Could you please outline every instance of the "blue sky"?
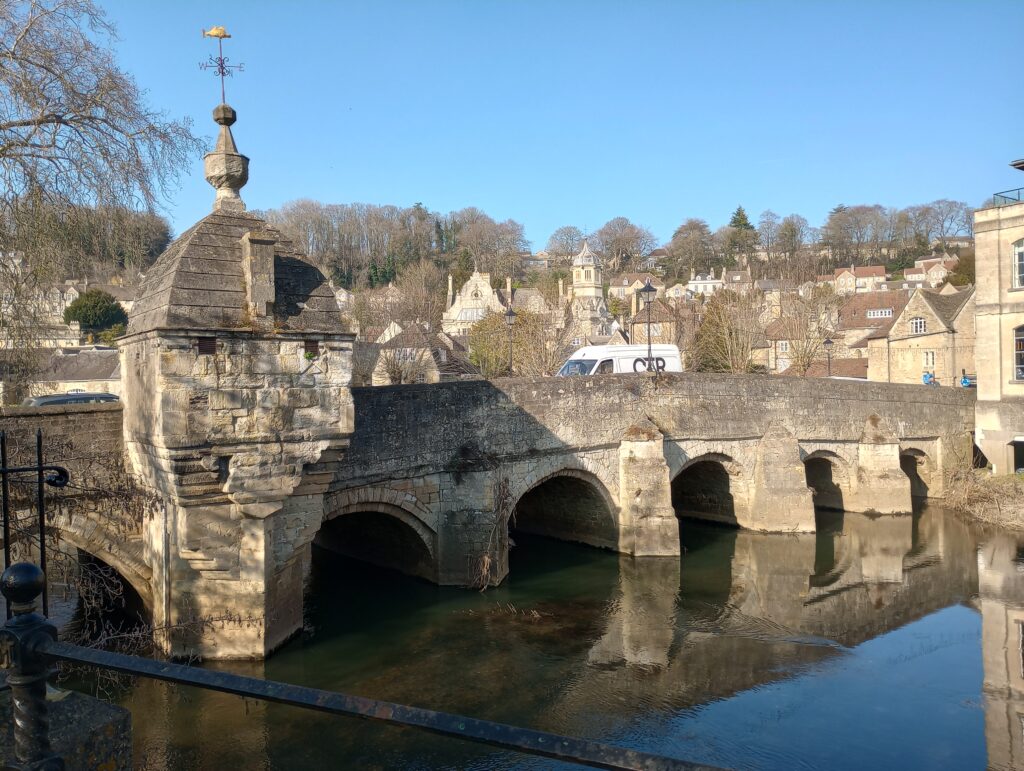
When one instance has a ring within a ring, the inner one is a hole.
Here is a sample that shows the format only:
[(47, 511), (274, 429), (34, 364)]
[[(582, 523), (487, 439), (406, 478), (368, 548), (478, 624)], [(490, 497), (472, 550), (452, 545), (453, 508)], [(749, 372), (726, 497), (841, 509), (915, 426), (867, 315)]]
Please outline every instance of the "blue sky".
[[(995, 191), (1024, 186), (1024, 177), (1006, 164), (1024, 154), (1024, 85), (1020, 64), (1024, 1), (904, 2), (659, 2), (440, 0), (356, 2), (153, 2), (99, 0), (119, 28), (118, 59), (148, 93), (150, 104), (195, 121), (195, 129), (212, 140), (219, 85), (197, 65), (216, 48), (199, 30), (223, 23), (233, 35), (225, 53), (246, 70), (228, 82), (228, 100), (240, 115), (234, 131), (240, 150), (251, 158), (250, 181), (242, 195), (250, 208), (271, 208), (293, 199), (425, 206), (444, 212), (475, 205), (495, 218), (521, 221), (535, 250), (562, 224), (594, 229), (618, 215), (648, 227), (664, 242), (687, 217), (701, 217), (717, 228), (740, 203), (754, 219), (763, 209), (802, 214), (817, 226), (836, 203), (903, 206), (947, 197), (978, 204)], [(213, 197), (197, 163), (166, 211), (178, 233), (208, 211)]]

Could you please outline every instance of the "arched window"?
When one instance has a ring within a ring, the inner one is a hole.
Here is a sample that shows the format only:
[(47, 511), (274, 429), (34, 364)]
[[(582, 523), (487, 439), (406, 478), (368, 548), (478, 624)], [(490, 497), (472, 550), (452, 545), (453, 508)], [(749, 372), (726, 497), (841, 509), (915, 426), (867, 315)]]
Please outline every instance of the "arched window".
[(927, 328), (926, 320), (921, 317), (915, 317), (910, 320), (910, 332), (913, 334), (923, 334), (926, 332)]
[(1024, 381), (1024, 325), (1015, 329), (1014, 334), (1014, 364), (1015, 380)]
[(1024, 288), (1024, 238), (1012, 244), (1013, 256), (1013, 284), (1014, 288)]

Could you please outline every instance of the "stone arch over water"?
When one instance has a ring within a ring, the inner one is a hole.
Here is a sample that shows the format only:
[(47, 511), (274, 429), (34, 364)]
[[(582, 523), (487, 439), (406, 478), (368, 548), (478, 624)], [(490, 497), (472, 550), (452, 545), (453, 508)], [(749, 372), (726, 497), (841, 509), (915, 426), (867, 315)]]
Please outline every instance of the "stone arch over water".
[(589, 471), (573, 468), (562, 468), (530, 483), (526, 490), (515, 499), (512, 517), (509, 523), (509, 529), (609, 549), (617, 549), (619, 541), (619, 523), (616, 515), (617, 507), (609, 491), (597, 476)]
[(934, 463), (929, 455), (923, 450), (913, 447), (901, 447), (900, 452), (900, 467), (910, 480), (911, 494), (913, 498), (924, 498), (928, 497), (935, 481), (934, 476)]
[(712, 452), (697, 456), (684, 463), (671, 482), (672, 505), (678, 516), (705, 519), (738, 526), (735, 483), (742, 473), (742, 467), (729, 455)]
[(137, 594), (143, 605), (147, 616), (152, 619), (153, 601), (153, 589), (151, 581), (151, 569), (137, 557), (120, 548), (120, 544), (128, 540), (123, 538), (115, 538), (108, 534), (100, 534), (97, 529), (81, 524), (82, 520), (92, 522), (86, 518), (80, 518), (77, 522), (61, 515), (52, 522), (59, 530), (58, 548), (77, 560), (78, 555), (72, 555), (66, 547), (70, 547), (97, 560), (115, 571), (120, 579)]
[(437, 535), (424, 521), (418, 513), (394, 502), (396, 491), (363, 488), (357, 494), (337, 496), (327, 511), (323, 522), (313, 541), (314, 545), (352, 558), (436, 582), (438, 578)]
[(807, 484), (812, 490), (816, 507), (838, 511), (844, 511), (844, 490), (849, 491), (850, 480), (849, 469), (846, 461), (833, 451), (818, 450), (809, 454), (803, 459)]

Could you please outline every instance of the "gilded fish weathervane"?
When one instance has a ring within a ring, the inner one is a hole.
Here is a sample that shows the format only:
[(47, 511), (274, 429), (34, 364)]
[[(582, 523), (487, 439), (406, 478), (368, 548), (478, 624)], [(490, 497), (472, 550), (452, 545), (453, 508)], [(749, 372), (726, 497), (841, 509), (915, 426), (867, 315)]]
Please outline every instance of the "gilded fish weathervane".
[(244, 71), (244, 62), (236, 65), (228, 64), (229, 60), (223, 54), (223, 40), (232, 37), (222, 25), (212, 27), (208, 30), (202, 30), (202, 36), (218, 39), (218, 55), (209, 57), (208, 61), (200, 64), (200, 68), (204, 70), (212, 70), (220, 77), (222, 94), (222, 103), (226, 103), (224, 78), (233, 75), (233, 70)]

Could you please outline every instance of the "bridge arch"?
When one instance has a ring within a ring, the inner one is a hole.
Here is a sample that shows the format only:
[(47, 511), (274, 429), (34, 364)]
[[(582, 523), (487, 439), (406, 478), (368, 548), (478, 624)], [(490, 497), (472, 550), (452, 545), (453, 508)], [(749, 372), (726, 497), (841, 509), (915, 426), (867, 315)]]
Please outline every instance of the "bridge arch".
[(910, 481), (912, 498), (925, 498), (932, 494), (932, 489), (936, 484), (937, 480), (934, 461), (925, 450), (911, 446), (901, 446), (899, 458), (901, 468)]
[(736, 481), (743, 475), (743, 466), (730, 455), (719, 452), (707, 452), (686, 460), (672, 478), (671, 487), (672, 504), (678, 516), (706, 519), (738, 526)]
[(437, 532), (425, 521), (430, 513), (412, 495), (387, 488), (357, 488), (329, 497), (323, 522), (313, 541), (317, 546), (366, 562), (433, 581), (438, 581)]
[(119, 547), (120, 543), (133, 542), (125, 537), (102, 532), (98, 524), (86, 518), (82, 518), (86, 524), (82, 524), (82, 520), (61, 516), (54, 519), (51, 524), (57, 528), (59, 536), (57, 545), (66, 544), (104, 563), (114, 570), (134, 591), (142, 601), (147, 615), (152, 619), (153, 603), (153, 589), (151, 581), (151, 568), (142, 561), (141, 554), (142, 542), (138, 540), (140, 555), (131, 554)]
[(850, 471), (848, 462), (835, 452), (828, 450), (816, 450), (806, 455), (803, 460), (807, 485), (813, 490), (814, 506), (839, 511), (844, 511), (844, 492), (850, 493)]
[(618, 507), (606, 486), (594, 472), (574, 467), (564, 467), (536, 478), (524, 480), (517, 488), (522, 491), (511, 496), (512, 516), (509, 523), (509, 529), (609, 549), (617, 549), (619, 541)]

